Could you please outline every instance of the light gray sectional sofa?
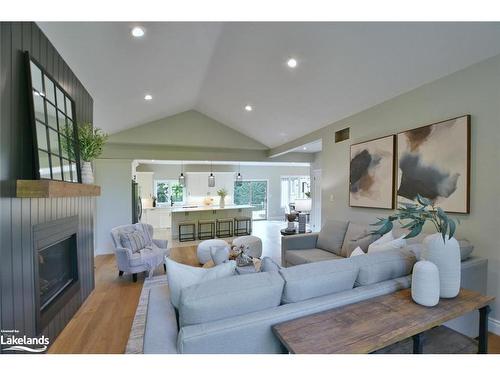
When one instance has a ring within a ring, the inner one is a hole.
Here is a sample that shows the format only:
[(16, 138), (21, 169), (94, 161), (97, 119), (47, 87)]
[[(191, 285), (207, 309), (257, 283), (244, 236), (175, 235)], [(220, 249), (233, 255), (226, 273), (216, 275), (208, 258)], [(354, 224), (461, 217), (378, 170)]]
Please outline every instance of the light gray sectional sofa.
[[(348, 258), (333, 253), (325, 254), (315, 250), (324, 250), (317, 247), (321, 234), (283, 237), (284, 264), (290, 265), (296, 259), (307, 259), (298, 264), (283, 269), (268, 258), (264, 258), (262, 272), (212, 280), (183, 289), (181, 293), (177, 321), (174, 307), (170, 304), (168, 286), (153, 287), (150, 292), (144, 340), (144, 353), (286, 353), (285, 349), (272, 332), (271, 327), (278, 323), (386, 294), (411, 286), (411, 269), (418, 258), (410, 249), (392, 250)], [(485, 292), (487, 260), (471, 257), (462, 262), (462, 282), (464, 287)], [(450, 327), (469, 330), (468, 334), (474, 337), (477, 323), (473, 321), (452, 323)], [(322, 236), (331, 246), (345, 241), (334, 236)], [(361, 227), (355, 226), (349, 232), (347, 223), (344, 235), (356, 236)], [(300, 254), (296, 257), (285, 257), (289, 254)], [(339, 222), (331, 225), (342, 227)], [(325, 242), (319, 241), (319, 245), (323, 246)], [(345, 248), (346, 252), (353, 250)]]

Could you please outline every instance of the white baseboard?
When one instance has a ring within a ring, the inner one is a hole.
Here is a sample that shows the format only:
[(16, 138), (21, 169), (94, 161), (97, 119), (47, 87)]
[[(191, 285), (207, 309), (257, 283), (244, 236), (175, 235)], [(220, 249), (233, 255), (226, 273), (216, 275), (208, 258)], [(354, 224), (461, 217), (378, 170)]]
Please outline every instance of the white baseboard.
[(497, 320), (490, 317), (488, 323), (488, 328), (489, 332), (491, 332), (497, 335), (500, 335), (500, 320)]

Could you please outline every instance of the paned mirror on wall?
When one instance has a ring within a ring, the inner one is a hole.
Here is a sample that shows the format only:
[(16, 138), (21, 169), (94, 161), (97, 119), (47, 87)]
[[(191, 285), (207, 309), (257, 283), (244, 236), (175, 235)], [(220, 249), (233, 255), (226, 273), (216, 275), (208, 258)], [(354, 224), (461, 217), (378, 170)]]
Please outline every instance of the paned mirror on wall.
[(71, 182), (81, 182), (79, 150), (77, 140), (77, 130), (74, 102), (64, 89), (43, 68), (39, 63), (26, 52), (26, 58), (28, 69), (28, 80), (30, 96), (31, 118), (33, 129), (33, 142), (34, 146), (36, 175), (37, 179), (47, 179)]

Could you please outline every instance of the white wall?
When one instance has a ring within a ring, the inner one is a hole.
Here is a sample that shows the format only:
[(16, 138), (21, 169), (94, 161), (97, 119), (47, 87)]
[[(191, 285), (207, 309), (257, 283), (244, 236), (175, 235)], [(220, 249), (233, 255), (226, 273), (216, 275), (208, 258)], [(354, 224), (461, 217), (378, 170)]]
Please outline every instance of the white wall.
[[(284, 211), (281, 207), (281, 176), (310, 175), (310, 167), (288, 166), (241, 166), (241, 173), (244, 179), (259, 179), (268, 180), (268, 218), (271, 220), (279, 220), (283, 219)], [(150, 171), (154, 172), (154, 179), (177, 179), (180, 173), (181, 169), (180, 165), (142, 164), (137, 167), (137, 171), (143, 172)], [(217, 185), (217, 172), (238, 172), (238, 166), (230, 165), (214, 165), (213, 169), (216, 179), (216, 187)], [(184, 165), (184, 173), (195, 172), (210, 172), (210, 165)]]
[[(475, 244), (474, 254), (488, 259), (488, 293), (496, 297), (492, 317), (498, 321), (497, 332), (500, 332), (500, 249), (498, 231), (500, 226), (500, 56), (496, 56), (392, 99), (386, 102), (330, 125), (318, 131), (273, 150), (276, 154), (283, 148), (291, 148), (322, 137), (322, 218), (346, 219), (363, 222), (373, 222), (377, 216), (388, 216), (392, 211), (348, 207), (349, 153), (350, 144), (375, 138), (466, 114), (471, 114), (472, 133), (471, 178), (471, 212), (467, 215), (453, 215), (460, 218), (461, 222), (457, 229), (457, 236), (467, 238)], [(340, 143), (334, 144), (334, 131), (350, 127), (352, 139)]]
[(110, 230), (114, 227), (125, 224), (130, 224), (132, 220), (132, 192), (131, 183), (132, 179), (131, 168), (131, 160), (121, 160), (99, 159), (94, 162), (94, 168), (96, 184), (101, 186), (101, 196), (97, 198), (96, 207), (97, 214), (95, 222), (96, 230), (96, 238), (95, 255), (108, 254), (113, 252), (113, 248), (110, 235)]

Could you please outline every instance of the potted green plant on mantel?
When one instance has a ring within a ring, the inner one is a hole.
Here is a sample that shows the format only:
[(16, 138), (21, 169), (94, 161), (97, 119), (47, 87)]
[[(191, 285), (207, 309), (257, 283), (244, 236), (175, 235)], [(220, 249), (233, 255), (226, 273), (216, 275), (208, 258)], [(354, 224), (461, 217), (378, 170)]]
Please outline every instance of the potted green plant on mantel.
[(449, 217), (442, 208), (436, 207), (434, 202), (427, 198), (418, 195), (415, 203), (401, 203), (398, 212), (385, 218), (379, 218), (378, 222), (371, 225), (380, 226), (380, 228), (372, 232), (374, 234), (384, 235), (393, 229), (393, 222), (396, 220), (401, 223), (401, 227), (409, 231), (405, 237), (406, 239), (415, 237), (420, 234), (426, 222), (430, 222), (437, 233), (427, 235), (423, 241), (423, 247), (421, 258), (435, 264), (439, 270), (440, 290), (440, 297), (445, 298), (452, 298), (458, 295), (460, 287), (460, 250), (458, 242), (454, 237), (455, 232), (458, 220)]
[(220, 208), (224, 208), (225, 206), (225, 197), (226, 197), (228, 193), (226, 189), (222, 188), (218, 190), (217, 189), (217, 194), (220, 198), (219, 205)]
[[(81, 163), (81, 171), (82, 183), (87, 184), (94, 184), (94, 177), (91, 163), (101, 155), (103, 150), (103, 147), (108, 137), (108, 134), (104, 133), (101, 129), (93, 127), (94, 126), (89, 122), (78, 125), (78, 140)], [(66, 127), (65, 131), (69, 136), (72, 132), (72, 128)], [(69, 152), (74, 159), (74, 154), (70, 148)]]

